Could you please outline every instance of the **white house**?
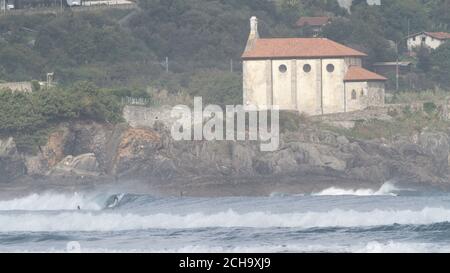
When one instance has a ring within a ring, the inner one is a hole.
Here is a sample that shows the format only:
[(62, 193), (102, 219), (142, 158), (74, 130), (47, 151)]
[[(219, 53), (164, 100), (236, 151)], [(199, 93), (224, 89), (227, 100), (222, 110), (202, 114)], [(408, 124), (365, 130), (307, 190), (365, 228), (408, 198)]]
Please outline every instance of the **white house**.
[(315, 37), (319, 36), (319, 35), (323, 28), (324, 27), (330, 23), (331, 23), (332, 19), (332, 18), (325, 16), (321, 16), (323, 17), (302, 17), (296, 22), (296, 26), (300, 28), (310, 27)]
[(14, 92), (21, 92), (28, 93), (33, 91), (32, 83), (30, 82), (3, 82), (5, 83), (0, 83), (0, 90), (10, 90)]
[(362, 58), (367, 55), (363, 53), (325, 38), (289, 38), (263, 39), (259, 37), (258, 28), (258, 21), (256, 17), (252, 17), (250, 34), (245, 51), (242, 56), (243, 62), (243, 89), (244, 105), (253, 105), (261, 109), (269, 109), (276, 104), (283, 110), (292, 110), (306, 113), (310, 115), (318, 115), (353, 111), (363, 109), (372, 105), (383, 105), (385, 94), (385, 78), (362, 67)]
[(409, 36), (407, 39), (407, 46), (409, 51), (411, 51), (416, 48), (425, 47), (432, 49), (436, 49), (437, 48), (447, 41), (450, 40), (450, 33), (442, 32), (421, 32)]
[[(353, 0), (337, 0), (339, 5), (343, 8), (347, 9), (350, 13), (350, 9), (353, 3)], [(366, 3), (371, 6), (375, 5), (380, 6), (382, 4), (381, 1), (382, 0), (366, 0)]]

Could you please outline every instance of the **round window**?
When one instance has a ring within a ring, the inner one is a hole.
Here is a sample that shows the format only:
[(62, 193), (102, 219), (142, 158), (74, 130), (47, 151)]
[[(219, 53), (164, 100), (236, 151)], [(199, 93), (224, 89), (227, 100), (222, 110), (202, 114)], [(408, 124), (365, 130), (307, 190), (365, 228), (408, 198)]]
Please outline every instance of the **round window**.
[(281, 73), (285, 73), (287, 70), (287, 66), (285, 65), (281, 65), (279, 66), (279, 70)]
[(333, 64), (328, 64), (326, 68), (329, 73), (334, 72), (335, 68)]
[(311, 70), (311, 65), (307, 64), (306, 63), (303, 67), (304, 72), (309, 73)]

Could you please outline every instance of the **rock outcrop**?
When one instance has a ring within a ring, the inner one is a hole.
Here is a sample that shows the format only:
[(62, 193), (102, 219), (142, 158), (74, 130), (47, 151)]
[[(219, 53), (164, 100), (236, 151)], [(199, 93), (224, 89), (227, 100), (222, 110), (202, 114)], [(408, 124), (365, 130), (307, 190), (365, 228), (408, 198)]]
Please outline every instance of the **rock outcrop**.
[(96, 156), (92, 152), (87, 154), (83, 154), (75, 157), (71, 156), (66, 157), (49, 171), (48, 175), (55, 176), (79, 176), (83, 178), (87, 176), (96, 177), (101, 175), (101, 171), (100, 171), (98, 162)]
[(14, 140), (11, 137), (6, 139), (0, 139), (0, 183), (8, 183), (12, 182), (16, 179), (26, 174), (26, 169), (24, 161), (22, 157), (18, 154)]
[[(0, 181), (4, 183), (19, 180), (24, 177), (33, 177), (41, 179), (66, 178), (101, 179), (115, 181), (138, 181), (143, 184), (161, 188), (171, 188), (184, 191), (197, 187), (206, 193), (214, 188), (222, 194), (265, 194), (272, 191), (304, 191), (339, 185), (370, 185), (375, 188), (387, 181), (392, 180), (402, 183), (448, 187), (450, 144), (448, 135), (441, 132), (424, 132), (411, 136), (400, 137), (392, 141), (382, 139), (374, 140), (366, 140), (352, 139), (334, 132), (306, 127), (295, 133), (282, 134), (279, 150), (274, 152), (260, 152), (259, 143), (248, 141), (244, 142), (226, 141), (175, 141), (171, 138), (169, 130), (161, 124), (155, 123), (152, 128), (134, 128), (124, 124), (113, 126), (90, 123), (78, 123), (74, 124), (63, 124), (52, 133), (46, 146), (42, 147), (37, 155), (31, 156), (19, 155), (12, 138), (0, 140)], [(233, 185), (239, 185), (240, 191), (231, 190)]]

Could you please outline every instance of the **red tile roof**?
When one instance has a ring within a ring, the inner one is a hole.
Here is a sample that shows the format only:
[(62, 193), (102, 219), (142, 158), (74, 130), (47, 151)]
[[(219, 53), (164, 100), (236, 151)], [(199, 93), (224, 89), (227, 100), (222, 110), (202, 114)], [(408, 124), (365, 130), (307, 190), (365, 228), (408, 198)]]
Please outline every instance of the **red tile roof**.
[(425, 32), (425, 34), (430, 36), (436, 39), (443, 40), (450, 39), (450, 33), (442, 32)]
[(408, 38), (413, 37), (415, 37), (419, 35), (426, 35), (435, 38), (435, 39), (444, 40), (450, 39), (450, 33), (444, 32), (420, 32), (408, 36)]
[(323, 26), (327, 24), (331, 19), (330, 17), (302, 17), (297, 21), (296, 25), (300, 27), (303, 27), (307, 25), (312, 26)]
[(253, 47), (242, 55), (242, 59), (280, 58), (319, 58), (342, 57), (363, 57), (368, 55), (325, 38), (275, 38), (273, 39), (257, 39)]
[(350, 66), (345, 77), (344, 76), (344, 81), (385, 81), (388, 79), (384, 77), (375, 73), (358, 66)]

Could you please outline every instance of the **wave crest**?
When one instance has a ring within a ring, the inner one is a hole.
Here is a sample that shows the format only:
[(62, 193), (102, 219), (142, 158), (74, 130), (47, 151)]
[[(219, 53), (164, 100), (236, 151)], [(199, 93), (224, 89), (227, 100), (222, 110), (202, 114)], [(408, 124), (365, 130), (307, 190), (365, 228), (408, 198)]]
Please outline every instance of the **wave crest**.
[(100, 210), (101, 206), (92, 198), (92, 199), (80, 194), (76, 193), (70, 195), (50, 193), (40, 194), (35, 193), (28, 196), (23, 197), (4, 201), (0, 201), (0, 211), (45, 211), (68, 210), (76, 210), (78, 206), (84, 210)]
[(365, 189), (358, 189), (354, 190), (350, 189), (351, 190), (332, 187), (324, 190), (318, 193), (315, 193), (311, 195), (318, 196), (339, 196), (343, 195), (362, 196), (397, 196), (394, 192), (400, 190), (391, 182), (387, 182), (383, 184), (379, 190)]
[(54, 215), (30, 213), (0, 215), (0, 232), (19, 231), (113, 231), (155, 229), (189, 229), (214, 227), (271, 228), (275, 227), (288, 228), (299, 228), (303, 229), (327, 227), (367, 227), (399, 224), (404, 225), (425, 225), (437, 223), (450, 222), (450, 209), (438, 208), (425, 208), (419, 211), (403, 210), (398, 211), (392, 210), (376, 210), (364, 212), (350, 210), (346, 211), (337, 209), (327, 212), (317, 212), (295, 213), (276, 214), (265, 212), (255, 212), (239, 214), (232, 210), (213, 214), (195, 213), (184, 215), (178, 215), (161, 213), (151, 215), (123, 214), (119, 213), (67, 212), (59, 213)]

